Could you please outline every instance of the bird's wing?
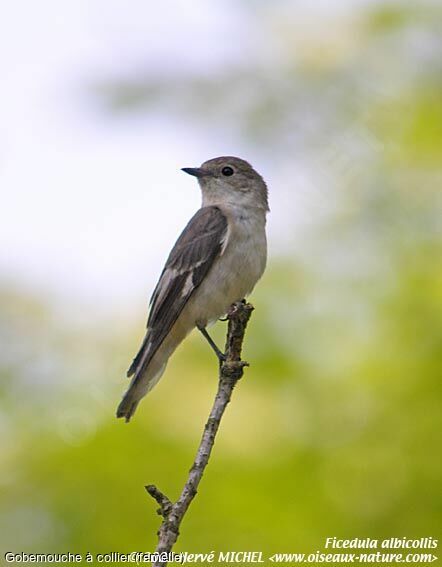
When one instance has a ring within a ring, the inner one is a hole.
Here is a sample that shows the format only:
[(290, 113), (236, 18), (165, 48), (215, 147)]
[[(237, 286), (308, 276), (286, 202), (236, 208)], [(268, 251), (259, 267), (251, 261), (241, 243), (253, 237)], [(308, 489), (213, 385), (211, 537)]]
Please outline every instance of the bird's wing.
[(145, 368), (160, 345), (171, 329), (190, 297), (202, 282), (221, 251), (227, 234), (227, 218), (217, 206), (210, 206), (199, 209), (186, 226), (172, 249), (155, 290), (150, 301), (150, 311), (147, 324), (148, 332), (141, 348), (134, 360), (128, 372), (128, 376), (141, 371)]

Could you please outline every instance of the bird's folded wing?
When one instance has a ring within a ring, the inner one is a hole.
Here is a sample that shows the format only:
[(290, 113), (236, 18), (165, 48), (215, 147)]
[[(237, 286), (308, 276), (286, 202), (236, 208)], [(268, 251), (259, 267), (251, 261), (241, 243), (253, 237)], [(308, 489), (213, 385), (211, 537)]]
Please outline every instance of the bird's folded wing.
[(178, 239), (169, 256), (158, 283), (153, 293), (150, 303), (151, 307), (147, 324), (148, 333), (140, 351), (134, 360), (128, 372), (129, 376), (135, 372), (139, 373), (145, 368), (160, 345), (171, 329), (190, 297), (202, 282), (212, 266), (214, 261), (221, 253), (227, 233), (227, 219), (221, 210), (215, 206), (210, 206), (199, 209), (189, 222)]

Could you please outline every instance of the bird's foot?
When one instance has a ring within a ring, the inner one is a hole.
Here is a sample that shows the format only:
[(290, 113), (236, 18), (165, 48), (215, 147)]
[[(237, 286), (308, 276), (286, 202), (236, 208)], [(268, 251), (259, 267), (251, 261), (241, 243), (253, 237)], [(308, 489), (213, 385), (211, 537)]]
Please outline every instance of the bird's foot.
[(226, 318), (227, 320), (235, 316), (238, 311), (239, 307), (246, 304), (246, 300), (242, 298), (242, 300), (236, 302), (231, 305), (227, 313)]

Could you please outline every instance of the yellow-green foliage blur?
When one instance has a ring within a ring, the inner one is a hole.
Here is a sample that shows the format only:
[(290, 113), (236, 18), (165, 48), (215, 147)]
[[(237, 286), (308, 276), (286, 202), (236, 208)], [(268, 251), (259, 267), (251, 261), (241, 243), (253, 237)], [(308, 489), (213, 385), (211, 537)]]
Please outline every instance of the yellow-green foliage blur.
[[(441, 458), (442, 434), (442, 268), (441, 243), (442, 133), (441, 14), (436, 4), (369, 4), (348, 23), (344, 18), (331, 22), (328, 36), (319, 38), (304, 29), (302, 42), (295, 39), (301, 24), (293, 21), (295, 10), (291, 3), (245, 3), (262, 42), (280, 42), (280, 60), (251, 60), (243, 67), (232, 64), (218, 74), (150, 77), (150, 82), (103, 81), (89, 93), (105, 107), (110, 123), (117, 113), (171, 113), (178, 122), (185, 114), (202, 128), (223, 129), (228, 114), (243, 148), (260, 152), (274, 174), (268, 185), (285, 186), (277, 198), (302, 202), (303, 193), (297, 193), (298, 178), (291, 177), (291, 162), (296, 159), (319, 181), (303, 191), (317, 191), (316, 205), (300, 212), (292, 221), (307, 224), (304, 243), (287, 229), (285, 247), (270, 254), (268, 270), (250, 300), (256, 306), (246, 338), (244, 357), (250, 363), (224, 419), (208, 469), (181, 530), (177, 551), (259, 550), (266, 553), (322, 550), (325, 537), (439, 537), (442, 523)], [(120, 312), (81, 326), (51, 305), (50, 298), (5, 281), (1, 294), (0, 437), (0, 547), (8, 551), (95, 552), (153, 550), (159, 521), (153, 501), (144, 493), (144, 484), (154, 483), (173, 499), (180, 494), (216, 389), (217, 363), (201, 337), (194, 332), (172, 359), (161, 382), (142, 403), (129, 426), (114, 418), (114, 410), (126, 385), (124, 372), (140, 341), (145, 318), (145, 299), (140, 297), (139, 316), (128, 319)], [(213, 334), (222, 344), (226, 324), (219, 322)]]

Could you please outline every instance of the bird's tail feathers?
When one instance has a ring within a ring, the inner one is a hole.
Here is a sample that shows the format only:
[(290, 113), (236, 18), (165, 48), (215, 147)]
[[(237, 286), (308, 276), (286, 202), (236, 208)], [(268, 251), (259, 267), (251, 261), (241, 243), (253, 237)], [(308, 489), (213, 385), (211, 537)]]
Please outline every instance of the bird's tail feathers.
[(150, 344), (149, 337), (149, 333), (147, 333), (139, 350), (137, 354), (133, 360), (127, 372), (127, 377), (130, 377), (135, 374), (143, 358), (146, 360)]
[(125, 418), (126, 423), (129, 422), (135, 411), (137, 407), (140, 400), (135, 397), (130, 388), (126, 393), (118, 406), (116, 414), (117, 418)]
[(165, 370), (167, 364), (167, 360), (159, 367), (151, 368), (156, 366), (154, 360), (152, 365), (145, 367), (142, 363), (139, 369), (137, 369), (129, 387), (119, 405), (116, 414), (117, 418), (124, 418), (128, 423), (135, 412), (139, 402), (158, 382)]
[(155, 336), (148, 330), (140, 349), (133, 361), (127, 373), (128, 378), (132, 376), (131, 383), (117, 409), (117, 417), (124, 417), (127, 423), (131, 419), (140, 401), (157, 383), (163, 374), (170, 356), (180, 342), (184, 338), (185, 334), (179, 335), (175, 342), (165, 345), (159, 340), (161, 337)]

